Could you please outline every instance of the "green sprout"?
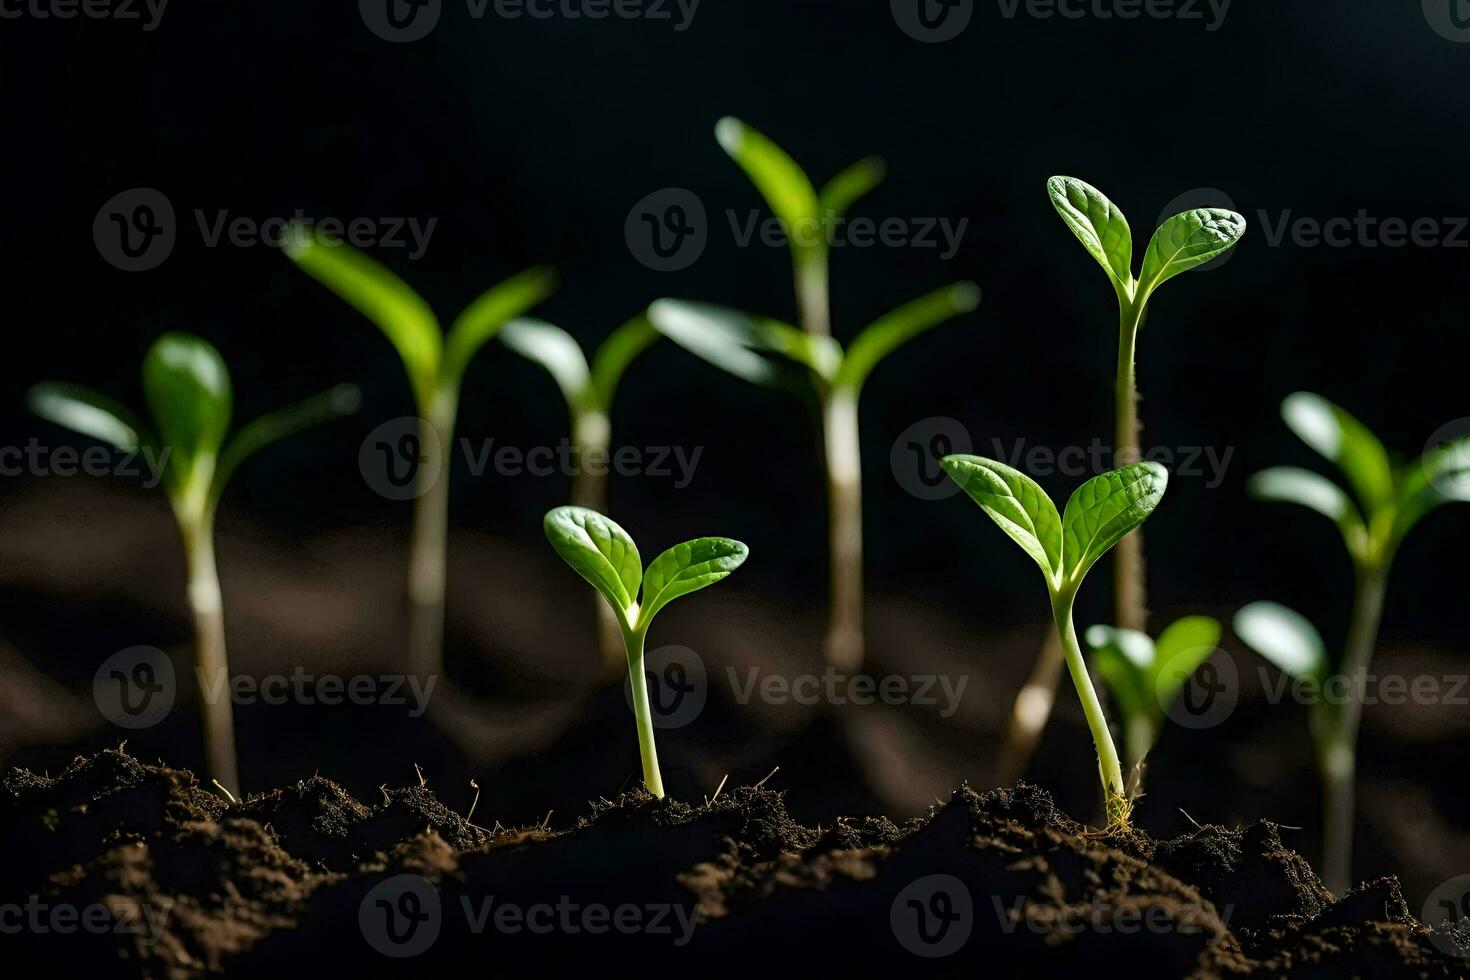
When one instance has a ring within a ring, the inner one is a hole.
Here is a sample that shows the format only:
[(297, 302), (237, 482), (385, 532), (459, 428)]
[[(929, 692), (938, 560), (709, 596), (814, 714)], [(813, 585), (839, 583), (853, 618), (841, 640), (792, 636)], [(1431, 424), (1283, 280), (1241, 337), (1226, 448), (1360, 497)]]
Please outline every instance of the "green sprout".
[(888, 354), (923, 333), (978, 306), (981, 291), (971, 282), (944, 287), (882, 316), (860, 332), (846, 351), (831, 335), (828, 267), (830, 246), (827, 230), (884, 178), (883, 162), (871, 156), (848, 167), (817, 191), (804, 171), (774, 142), (735, 118), (725, 117), (716, 126), (717, 141), (751, 179), (787, 232), (794, 274), (798, 326), (713, 305), (664, 299), (651, 304), (648, 315), (656, 328), (677, 343), (716, 366), (752, 383), (815, 394), (819, 401), (828, 499), (831, 604), (824, 648), (827, 663), (844, 672), (859, 669), (864, 658), (861, 466), (858, 415), (859, 394), (868, 375)]
[[(561, 391), (568, 407), (572, 443), (579, 459), (571, 478), (570, 501), (572, 505), (604, 513), (608, 508), (608, 460), (611, 444), (611, 411), (619, 382), (631, 362), (660, 336), (644, 315), (637, 315), (615, 330), (595, 351), (590, 363), (577, 341), (563, 329), (545, 321), (522, 317), (505, 324), (499, 335), (503, 344), (546, 369)], [(616, 619), (607, 604), (598, 602), (599, 648), (606, 671), (613, 676), (622, 669), (624, 655)]]
[(229, 436), (233, 403), (231, 379), (222, 357), (211, 344), (193, 335), (172, 332), (161, 335), (146, 352), (142, 369), (143, 392), (155, 427), (149, 429), (126, 407), (99, 392), (77, 385), (46, 381), (31, 388), (26, 400), (36, 415), (127, 452), (148, 451), (164, 462), (164, 485), (183, 539), (187, 567), (188, 599), (194, 619), (199, 700), (209, 774), (229, 792), (239, 794), (231, 699), (218, 693), (229, 688), (222, 598), (215, 558), (213, 528), (218, 502), (232, 475), (244, 460), (278, 441), (314, 425), (353, 414), (360, 404), (358, 388), (345, 383), (295, 404), (260, 416)]
[(421, 677), (442, 675), (449, 494), (448, 452), (452, 445), (462, 380), (473, 357), (505, 324), (546, 299), (555, 290), (556, 274), (544, 266), (527, 270), (485, 291), (462, 311), (445, 334), (429, 305), (410, 287), (381, 264), (343, 242), (299, 225), (287, 237), (286, 254), (299, 266), (374, 323), (394, 346), (404, 364), (419, 416), (417, 464), (414, 475), (415, 506), (407, 589), (409, 601), (409, 662), (411, 672)]
[(1377, 642), (1391, 564), (1407, 533), (1442, 503), (1470, 501), (1470, 437), (1463, 436), (1434, 445), (1415, 461), (1395, 466), (1379, 439), (1348, 412), (1319, 396), (1298, 391), (1282, 401), (1282, 417), (1300, 439), (1339, 468), (1352, 494), (1317, 472), (1294, 467), (1271, 467), (1251, 477), (1247, 490), (1258, 499), (1299, 504), (1330, 519), (1340, 531), (1354, 571), (1353, 605), (1341, 659), (1333, 664), (1320, 634), (1305, 617), (1283, 606), (1266, 602), (1251, 603), (1236, 615), (1234, 626), (1239, 637), (1289, 677), (1318, 687), (1337, 677), (1345, 681), (1346, 698), (1316, 697), (1309, 707), (1309, 721), (1323, 787), (1324, 883), (1339, 895), (1349, 887), (1352, 862), (1356, 747), (1367, 673)]
[(1134, 797), (1141, 791), (1143, 764), (1161, 734), (1167, 710), (1194, 672), (1217, 648), (1221, 634), (1220, 622), (1207, 616), (1188, 616), (1175, 621), (1161, 633), (1156, 641), (1141, 632), (1098, 625), (1089, 628), (1084, 635), (1097, 671), (1112, 696), (1113, 703), (1122, 718), (1124, 737), (1124, 768), (1131, 776)]
[(544, 520), (544, 531), (554, 550), (603, 596), (615, 616), (626, 654), (645, 786), (657, 798), (665, 796), (658, 763), (652, 719), (643, 665), (645, 636), (656, 613), (671, 601), (722, 580), (745, 561), (749, 548), (739, 541), (720, 537), (704, 537), (681, 543), (661, 553), (644, 571), (637, 547), (630, 536), (612, 520), (587, 508), (565, 506), (549, 511)]
[(1074, 599), (1087, 572), (1102, 556), (1149, 516), (1163, 497), (1168, 479), (1167, 471), (1155, 462), (1137, 462), (1090, 479), (1074, 492), (1061, 515), (1043, 489), (1028, 476), (999, 462), (971, 455), (948, 455), (940, 462), (946, 472), (1042, 570), (1050, 594), (1054, 623), (1097, 750), (1109, 828), (1128, 828), (1131, 803), (1116, 749), (1080, 647), (1073, 620)]

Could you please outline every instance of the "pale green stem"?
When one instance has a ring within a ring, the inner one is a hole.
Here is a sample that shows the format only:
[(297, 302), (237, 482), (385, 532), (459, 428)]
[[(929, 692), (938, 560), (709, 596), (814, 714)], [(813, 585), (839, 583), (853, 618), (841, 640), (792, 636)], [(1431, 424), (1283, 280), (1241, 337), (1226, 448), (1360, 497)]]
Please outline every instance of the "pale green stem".
[(1072, 613), (1076, 586), (1065, 586), (1053, 593), (1053, 616), (1060, 636), (1068, 667), (1081, 701), (1085, 717), (1096, 747), (1107, 815), (1110, 826), (1128, 827), (1130, 809), (1120, 763), (1102, 706), (1094, 688), (1076, 633)]
[(655, 742), (655, 735), (644, 669), (644, 645), (646, 629), (628, 629), (621, 632), (625, 648), (645, 786), (654, 797), (662, 799), (665, 795), (660, 773)]
[(798, 250), (793, 255), (795, 285), (799, 327), (805, 332), (815, 336), (827, 337), (831, 335), (829, 271), (829, 255), (825, 246)]
[(213, 517), (207, 507), (180, 521), (186, 556), (188, 600), (194, 622), (196, 646), (195, 661), (199, 705), (207, 765), (210, 776), (236, 796), (240, 794), (235, 745), (230, 680), (228, 669), (221, 589), (217, 573), (213, 537)]
[(838, 670), (849, 673), (860, 669), (864, 658), (862, 560), (862, 515), (861, 470), (857, 391), (847, 387), (835, 387), (823, 396), (823, 430), (828, 488), (830, 576), (831, 600), (825, 646), (826, 663)]
[[(1115, 437), (1113, 467), (1121, 467), (1141, 459), (1135, 364), (1136, 336), (1146, 308), (1142, 299), (1136, 301), (1119, 290), (1120, 324), (1115, 389)], [(1147, 611), (1142, 529), (1125, 536), (1116, 547), (1114, 561), (1115, 568), (1114, 589), (1116, 626), (1141, 632), (1146, 631)]]
[(425, 681), (442, 674), (445, 613), (449, 488), (457, 397), (459, 393), (451, 386), (443, 386), (436, 393), (423, 421), (431, 431), (422, 431), (420, 437), (421, 460), (416, 475), (419, 493), (415, 500), (408, 582), (409, 614), (409, 667), (412, 674)]

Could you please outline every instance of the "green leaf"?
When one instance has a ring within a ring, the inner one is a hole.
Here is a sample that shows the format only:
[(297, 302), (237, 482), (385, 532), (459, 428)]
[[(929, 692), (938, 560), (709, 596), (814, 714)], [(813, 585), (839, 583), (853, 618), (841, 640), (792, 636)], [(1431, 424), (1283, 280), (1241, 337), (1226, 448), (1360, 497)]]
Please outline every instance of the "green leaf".
[(171, 451), (168, 471), (174, 475), (174, 490), (204, 493), (213, 475), (216, 461), (229, 428), (232, 409), (232, 391), (228, 371), (218, 351), (205, 340), (185, 333), (169, 332), (159, 337), (148, 350), (143, 361), (143, 391), (163, 445)]
[(555, 551), (580, 575), (600, 592), (627, 627), (630, 612), (635, 612), (635, 599), (642, 576), (641, 560), (634, 541), (621, 527), (607, 517), (585, 508), (566, 506), (549, 511), (543, 521), (546, 536)]
[(1336, 484), (1315, 472), (1295, 467), (1273, 467), (1262, 471), (1251, 477), (1247, 484), (1247, 492), (1257, 499), (1298, 504), (1325, 516), (1338, 525), (1350, 552), (1356, 556), (1366, 544), (1367, 528), (1361, 513), (1345, 491)]
[(1328, 675), (1329, 665), (1325, 646), (1319, 633), (1306, 618), (1296, 611), (1274, 602), (1259, 601), (1250, 604), (1238, 611), (1234, 619), (1234, 631), (1240, 639), (1290, 677), (1298, 680), (1323, 679)]
[(1283, 401), (1281, 411), (1285, 422), (1302, 441), (1340, 468), (1357, 495), (1370, 523), (1376, 511), (1392, 501), (1394, 493), (1393, 469), (1384, 446), (1370, 430), (1346, 411), (1318, 395), (1297, 391)]
[(639, 626), (646, 626), (660, 609), (675, 598), (697, 591), (723, 579), (744, 562), (748, 555), (748, 546), (738, 541), (721, 537), (705, 537), (679, 544), (659, 555), (649, 566), (643, 582), (643, 596), (639, 616)]
[(584, 410), (590, 395), (591, 373), (581, 347), (571, 335), (561, 328), (540, 319), (521, 317), (509, 322), (500, 330), (499, 338), (509, 348), (546, 369), (560, 389), (573, 416)]
[(799, 248), (797, 223), (816, 220), (818, 207), (817, 197), (810, 180), (802, 169), (775, 143), (737, 118), (728, 116), (719, 120), (716, 126), (716, 138), (724, 150), (745, 172), (767, 202), (771, 210), (787, 227), (788, 236), (794, 248)]
[(1223, 209), (1203, 208), (1185, 212), (1170, 218), (1155, 232), (1145, 255), (1139, 279), (1139, 293), (1146, 296), (1167, 280), (1209, 261), (1235, 245), (1246, 232), (1246, 220), (1237, 213)]
[(1131, 231), (1123, 213), (1103, 194), (1083, 181), (1071, 177), (1055, 176), (1048, 180), (1048, 193), (1057, 212), (1090, 254), (1107, 270), (1119, 287), (1126, 290), (1132, 286), (1132, 244)]
[(1086, 482), (1069, 498), (1062, 520), (1063, 553), (1065, 557), (1064, 576), (1075, 583), (1080, 582), (1091, 566), (1123, 537), (1141, 524), (1157, 506), (1167, 486), (1168, 474), (1162, 465), (1149, 461), (1142, 461), (1105, 473)]
[(831, 378), (841, 363), (841, 347), (830, 339), (807, 334), (792, 326), (769, 318), (762, 318), (713, 304), (660, 299), (649, 306), (649, 320), (662, 334), (713, 365), (747, 381), (769, 387), (799, 387), (805, 379), (792, 365), (767, 355), (776, 355), (816, 372), (820, 377)]
[(1151, 678), (1155, 660), (1155, 644), (1146, 634), (1132, 630), (1096, 625), (1086, 631), (1085, 638), (1092, 652), (1091, 660), (1113, 697), (1125, 719), (1161, 717), (1163, 711), (1152, 689)]
[(315, 230), (295, 225), (283, 251), (301, 268), (335, 293), (376, 325), (394, 346), (403, 362), (420, 411), (426, 411), (432, 400), (438, 376), (443, 345), (441, 328), (431, 309), (421, 297), (384, 266), (342, 241), (326, 236)]
[(522, 272), (488, 289), (478, 297), (455, 319), (448, 333), (441, 376), (456, 383), (463, 375), (474, 355), (507, 323), (544, 301), (556, 290), (557, 278), (555, 271), (546, 267), (537, 267)]
[(598, 348), (593, 357), (591, 368), (592, 388), (601, 411), (610, 413), (617, 389), (623, 375), (634, 359), (661, 336), (645, 313), (631, 318), (611, 334)]
[(221, 452), (212, 483), (211, 500), (217, 501), (237, 468), (246, 459), (268, 446), (314, 426), (350, 416), (357, 412), (361, 404), (361, 392), (354, 384), (339, 384), (332, 388), (291, 405), (266, 413), (240, 428), (229, 441)]
[(980, 301), (980, 289), (972, 282), (961, 282), (932, 292), (887, 314), (871, 324), (856, 337), (837, 371), (835, 383), (855, 390), (860, 388), (873, 368), (890, 353), (915, 337), (958, 315), (970, 312), (977, 308)]
[(1001, 463), (981, 457), (968, 455), (949, 455), (940, 460), (942, 468), (985, 512), (1011, 538), (1038, 564), (1053, 589), (1061, 576), (1062, 546), (1061, 519), (1053, 502), (1037, 484), (1026, 475)]
[(1470, 502), (1470, 436), (1461, 436), (1432, 447), (1416, 461), (1404, 467), (1400, 477), (1392, 542), (1397, 543), (1425, 516), (1443, 504), (1453, 502)]
[(1176, 620), (1161, 633), (1155, 644), (1155, 656), (1149, 675), (1149, 685), (1161, 711), (1175, 696), (1184, 684), (1213, 653), (1219, 645), (1222, 629), (1218, 621), (1208, 616), (1189, 616)]
[(829, 216), (838, 217), (845, 215), (854, 204), (880, 184), (886, 175), (886, 163), (879, 157), (871, 156), (857, 162), (841, 171), (823, 186), (818, 196), (817, 210), (824, 219)]
[(26, 397), (27, 406), (37, 416), (128, 452), (137, 451), (148, 439), (145, 429), (132, 412), (120, 403), (94, 390), (78, 385), (45, 381), (32, 387)]

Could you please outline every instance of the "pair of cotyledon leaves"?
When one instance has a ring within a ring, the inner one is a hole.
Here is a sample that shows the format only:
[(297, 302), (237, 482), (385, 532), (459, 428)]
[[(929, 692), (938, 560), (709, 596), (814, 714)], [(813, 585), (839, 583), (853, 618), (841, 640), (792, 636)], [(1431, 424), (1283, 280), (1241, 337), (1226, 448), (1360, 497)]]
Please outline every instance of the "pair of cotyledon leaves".
[(32, 388), (26, 401), (37, 415), (130, 453), (145, 449), (160, 454), (167, 449), (164, 475), (165, 487), (175, 500), (212, 509), (239, 463), (262, 448), (313, 425), (355, 413), (361, 400), (356, 386), (344, 383), (303, 401), (262, 415), (229, 436), (233, 407), (233, 392), (229, 372), (219, 352), (205, 340), (188, 334), (169, 331), (158, 338), (145, 354), (142, 370), (143, 392), (154, 426), (148, 427), (125, 406), (93, 389), (74, 384), (46, 382)]
[(1156, 641), (1142, 632), (1101, 625), (1090, 626), (1085, 635), (1092, 652), (1092, 660), (1124, 718), (1146, 718), (1155, 733), (1162, 724), (1168, 705), (1172, 703), (1185, 682), (1218, 646), (1221, 635), (1220, 622), (1208, 616), (1189, 616), (1177, 620), (1164, 629)]
[[(801, 387), (805, 370), (831, 386), (857, 391), (874, 367), (893, 350), (953, 317), (975, 310), (981, 298), (977, 285), (963, 281), (934, 291), (882, 316), (862, 330), (847, 349), (830, 337), (813, 335), (783, 321), (708, 303), (661, 299), (651, 304), (648, 315), (654, 327), (679, 345), (716, 366), (744, 380), (771, 387)], [(802, 168), (772, 140), (737, 119), (728, 116), (717, 123), (716, 136), (723, 149), (742, 168), (786, 228), (797, 266), (824, 255), (829, 248), (826, 235), (801, 233), (808, 226), (825, 227), (881, 182), (885, 172), (882, 160), (872, 156), (847, 167), (818, 191)]]
[(726, 577), (744, 562), (749, 552), (745, 544), (725, 537), (704, 537), (678, 544), (659, 555), (645, 570), (634, 541), (621, 526), (605, 516), (586, 508), (566, 506), (549, 511), (544, 520), (545, 535), (556, 552), (603, 596), (615, 612), (625, 634), (644, 632), (658, 611), (674, 599), (706, 587)]
[(1029, 555), (1042, 570), (1052, 595), (1075, 590), (1091, 567), (1123, 537), (1143, 522), (1156, 507), (1166, 490), (1168, 475), (1164, 467), (1150, 460), (1134, 463), (1092, 478), (1074, 492), (1061, 515), (1043, 489), (1027, 475), (996, 461), (972, 455), (949, 455), (940, 462), (944, 469), (999, 527)]
[(1168, 218), (1154, 233), (1145, 252), (1139, 276), (1133, 274), (1133, 236), (1125, 215), (1104, 194), (1085, 182), (1072, 177), (1056, 176), (1048, 180), (1048, 193), (1057, 212), (1086, 249), (1108, 273), (1120, 294), (1136, 302), (1144, 302), (1161, 283), (1207, 262), (1234, 246), (1246, 232), (1245, 218), (1231, 210), (1211, 208), (1193, 209)]

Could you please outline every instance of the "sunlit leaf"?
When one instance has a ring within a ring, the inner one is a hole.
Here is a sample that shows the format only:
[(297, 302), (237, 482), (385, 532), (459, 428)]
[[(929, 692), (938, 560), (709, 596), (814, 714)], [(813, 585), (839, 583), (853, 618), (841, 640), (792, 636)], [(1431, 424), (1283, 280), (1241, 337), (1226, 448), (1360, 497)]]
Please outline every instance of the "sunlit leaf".
[(220, 455), (212, 483), (211, 496), (217, 501), (237, 468), (246, 459), (272, 444), (311, 427), (349, 416), (357, 412), (361, 404), (361, 393), (355, 384), (341, 384), (291, 405), (271, 411), (243, 426), (229, 439)]
[(607, 517), (585, 508), (567, 506), (554, 509), (544, 517), (544, 532), (554, 550), (580, 575), (601, 593), (621, 619), (626, 619), (633, 610), (642, 574), (641, 560), (634, 541), (620, 526)]
[(442, 377), (451, 381), (459, 381), (473, 356), (507, 323), (547, 299), (556, 290), (557, 276), (551, 268), (537, 267), (522, 272), (488, 289), (473, 301), (454, 321), (449, 331), (445, 346)]
[(509, 348), (546, 369), (560, 389), (573, 415), (585, 408), (590, 393), (591, 373), (581, 347), (571, 335), (561, 328), (540, 319), (520, 317), (506, 324), (499, 332), (499, 339)]
[(1240, 639), (1287, 675), (1297, 680), (1322, 679), (1328, 674), (1329, 666), (1325, 645), (1317, 629), (1298, 612), (1274, 602), (1260, 601), (1249, 604), (1238, 611), (1234, 619), (1234, 631)]
[(1392, 465), (1382, 444), (1369, 429), (1343, 409), (1316, 394), (1297, 392), (1287, 397), (1282, 404), (1282, 415), (1287, 424), (1302, 441), (1339, 467), (1358, 496), (1369, 519), (1379, 509), (1392, 501), (1394, 492)]
[(163, 334), (150, 347), (143, 361), (143, 386), (146, 400), (163, 446), (170, 450), (169, 470), (178, 489), (187, 489), (197, 481), (212, 480), (215, 464), (230, 425), (232, 409), (232, 391), (228, 371), (218, 351), (204, 339), (187, 334), (172, 332)]
[(706, 587), (726, 577), (743, 563), (748, 555), (748, 547), (743, 543), (723, 537), (706, 537), (682, 543), (662, 553), (649, 565), (643, 581), (643, 596), (640, 608), (639, 624), (647, 624), (662, 607), (674, 599)]
[(27, 405), (33, 413), (52, 422), (128, 452), (135, 451), (144, 443), (146, 430), (129, 409), (105, 395), (84, 386), (57, 382), (45, 382), (33, 386), (27, 394)]
[(1246, 232), (1246, 220), (1235, 212), (1221, 209), (1203, 208), (1185, 212), (1170, 218), (1155, 232), (1145, 255), (1138, 282), (1140, 293), (1146, 296), (1167, 280), (1209, 261), (1235, 245)]
[(1062, 518), (1063, 553), (1065, 557), (1064, 575), (1075, 582), (1080, 580), (1094, 564), (1123, 537), (1141, 524), (1157, 506), (1164, 494), (1168, 479), (1166, 468), (1155, 462), (1142, 461), (1105, 473), (1086, 482), (1069, 499)]
[(1055, 209), (1084, 247), (1109, 273), (1118, 285), (1126, 288), (1132, 284), (1132, 244), (1131, 231), (1124, 215), (1105, 195), (1085, 182), (1072, 177), (1054, 176), (1048, 180), (1048, 192)]
[(886, 165), (881, 158), (874, 156), (858, 161), (841, 171), (823, 186), (818, 196), (818, 212), (824, 218), (829, 216), (840, 217), (846, 214), (852, 206), (881, 183), (886, 173)]
[(949, 455), (940, 460), (943, 469), (997, 525), (1031, 557), (1042, 570), (1050, 586), (1055, 586), (1061, 573), (1062, 551), (1062, 521), (1053, 502), (1030, 477), (1001, 463), (981, 457), (968, 455)]
[(973, 311), (980, 303), (980, 290), (974, 283), (962, 282), (935, 291), (904, 305), (873, 322), (854, 339), (836, 374), (836, 385), (859, 389), (873, 368), (890, 353), (917, 336), (956, 316)]

